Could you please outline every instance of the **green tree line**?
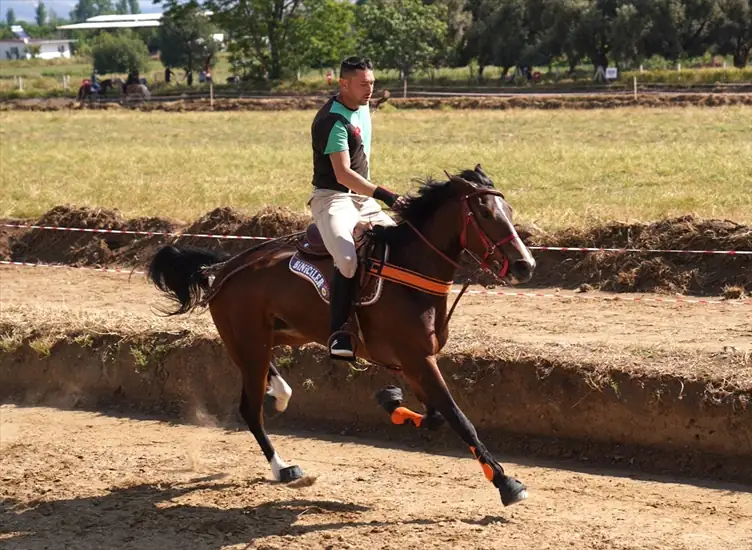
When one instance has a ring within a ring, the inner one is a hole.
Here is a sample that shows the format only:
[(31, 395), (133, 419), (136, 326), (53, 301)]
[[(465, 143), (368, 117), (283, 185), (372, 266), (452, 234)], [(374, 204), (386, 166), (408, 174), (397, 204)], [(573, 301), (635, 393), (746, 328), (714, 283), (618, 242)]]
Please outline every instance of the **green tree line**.
[(367, 55), (382, 68), (396, 69), (407, 75), (417, 70), (476, 63), (481, 74), (485, 66), (499, 66), (506, 70), (524, 65), (546, 66), (564, 61), (572, 68), (586, 60), (597, 66), (631, 66), (657, 55), (672, 61), (708, 53), (732, 56), (735, 67), (746, 67), (752, 47), (752, 0), (361, 0), (354, 4), (345, 0), (206, 0), (202, 6), (213, 11), (212, 21), (227, 33), (235, 62), (249, 71), (261, 71), (270, 78), (281, 78), (303, 67), (331, 66), (339, 59), (355, 51)]

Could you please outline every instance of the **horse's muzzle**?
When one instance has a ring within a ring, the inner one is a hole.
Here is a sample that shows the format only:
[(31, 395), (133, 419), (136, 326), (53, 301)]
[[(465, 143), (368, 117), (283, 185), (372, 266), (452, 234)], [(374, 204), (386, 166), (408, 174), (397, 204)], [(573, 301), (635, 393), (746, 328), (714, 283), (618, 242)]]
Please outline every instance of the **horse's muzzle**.
[(526, 283), (531, 279), (535, 268), (535, 261), (531, 262), (525, 259), (519, 259), (510, 263), (510, 273), (518, 283)]

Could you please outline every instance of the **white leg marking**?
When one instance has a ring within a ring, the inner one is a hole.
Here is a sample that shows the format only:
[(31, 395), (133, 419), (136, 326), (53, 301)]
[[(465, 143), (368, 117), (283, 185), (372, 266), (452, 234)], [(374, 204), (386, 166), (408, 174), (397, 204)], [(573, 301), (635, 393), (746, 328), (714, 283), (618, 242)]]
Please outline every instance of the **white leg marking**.
[(268, 393), (276, 398), (275, 407), (279, 412), (285, 411), (287, 407), (292, 394), (291, 388), (284, 380), (281, 376), (273, 375), (269, 381), (270, 387)]
[(270, 462), (271, 467), (273, 475), (276, 481), (280, 481), (280, 471), (283, 469), (288, 467), (288, 464), (281, 459), (275, 451), (275, 453)]

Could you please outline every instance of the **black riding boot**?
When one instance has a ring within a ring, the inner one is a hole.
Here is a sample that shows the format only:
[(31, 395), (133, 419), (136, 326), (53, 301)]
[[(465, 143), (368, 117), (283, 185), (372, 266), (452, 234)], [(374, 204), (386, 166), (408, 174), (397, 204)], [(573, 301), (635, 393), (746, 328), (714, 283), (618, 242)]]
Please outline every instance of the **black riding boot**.
[[(331, 321), (330, 330), (332, 335), (343, 330), (349, 318), (355, 298), (357, 278), (355, 277), (349, 279), (343, 276), (335, 266), (333, 277), (331, 297), (330, 301), (331, 307)], [(329, 346), (330, 357), (335, 359), (351, 361), (356, 360), (350, 334), (341, 332), (334, 337), (330, 339)]]

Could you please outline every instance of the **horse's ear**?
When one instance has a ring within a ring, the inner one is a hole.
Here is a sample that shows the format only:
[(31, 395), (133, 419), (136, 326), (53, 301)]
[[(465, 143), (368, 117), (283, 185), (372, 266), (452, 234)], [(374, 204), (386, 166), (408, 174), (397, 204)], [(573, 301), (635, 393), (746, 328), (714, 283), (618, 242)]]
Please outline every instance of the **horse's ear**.
[(455, 188), (459, 193), (465, 192), (469, 192), (474, 189), (474, 185), (470, 182), (463, 178), (458, 176), (451, 175), (445, 171), (448, 178), (451, 186)]
[(488, 176), (482, 168), (480, 163), (478, 163), (475, 168), (474, 170), (478, 173), (487, 178)]

